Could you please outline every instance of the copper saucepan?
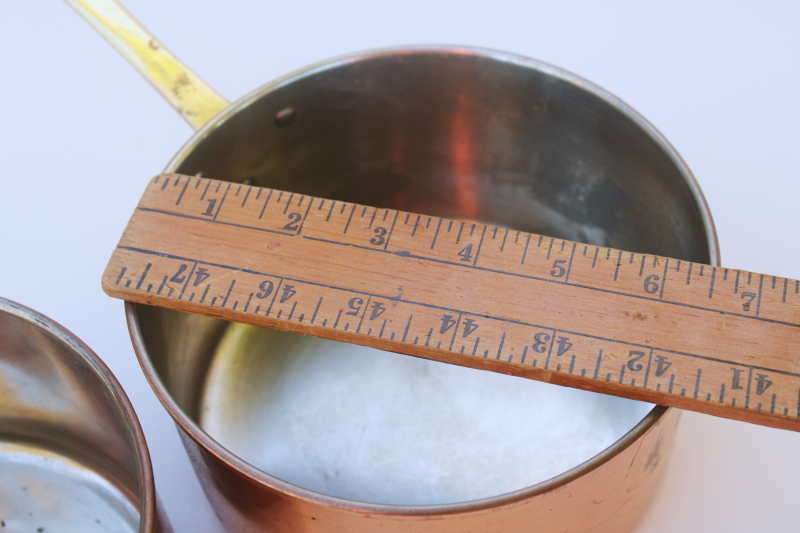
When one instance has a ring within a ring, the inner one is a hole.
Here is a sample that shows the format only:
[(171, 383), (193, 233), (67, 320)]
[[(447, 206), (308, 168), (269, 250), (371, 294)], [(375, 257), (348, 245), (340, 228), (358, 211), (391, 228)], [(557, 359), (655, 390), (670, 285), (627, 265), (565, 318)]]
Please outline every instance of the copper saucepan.
[[(678, 418), (677, 411), (409, 358), (142, 305), (126, 304), (126, 314), (135, 349), (150, 384), (173, 418), (207, 495), (224, 525), (231, 531), (587, 531), (630, 532), (646, 508), (663, 473)], [(114, 1), (68, 0), (161, 91), (197, 131), (165, 170), (420, 213), (472, 220), (579, 241), (717, 265), (720, 259), (709, 211), (690, 171), (664, 138), (628, 106), (593, 84), (548, 64), (510, 54), (473, 48), (415, 47), (367, 52), (323, 62), (269, 83), (230, 105), (175, 59)], [(561, 450), (581, 447), (563, 467), (552, 470)], [(564, 421), (579, 421), (577, 431), (564, 429)], [(549, 420), (551, 430), (527, 432)], [(496, 400), (497, 412), (477, 407)]]
[(128, 399), (117, 380), (101, 360), (83, 343), (63, 327), (37, 312), (0, 297), (0, 531), (29, 531), (170, 533), (172, 529), (156, 494), (150, 458), (141, 427)]

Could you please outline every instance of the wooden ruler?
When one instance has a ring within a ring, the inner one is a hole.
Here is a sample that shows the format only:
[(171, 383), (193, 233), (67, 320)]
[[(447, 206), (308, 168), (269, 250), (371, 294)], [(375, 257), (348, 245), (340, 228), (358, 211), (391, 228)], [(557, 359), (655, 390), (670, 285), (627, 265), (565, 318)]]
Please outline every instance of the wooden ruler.
[(322, 337), (467, 366), (687, 409), (779, 428), (800, 429), (800, 281), (583, 244), (469, 222), (445, 219), (176, 174), (164, 174), (151, 180), (103, 275), (103, 288), (109, 295), (127, 300)]

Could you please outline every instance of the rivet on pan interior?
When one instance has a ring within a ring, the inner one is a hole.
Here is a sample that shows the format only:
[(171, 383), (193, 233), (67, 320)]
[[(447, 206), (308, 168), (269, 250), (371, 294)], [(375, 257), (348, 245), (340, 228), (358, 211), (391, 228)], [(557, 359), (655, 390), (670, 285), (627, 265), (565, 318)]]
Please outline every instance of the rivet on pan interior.
[(279, 128), (285, 128), (291, 125), (295, 121), (297, 114), (293, 108), (289, 107), (284, 109), (280, 111), (275, 115), (274, 122), (275, 126)]

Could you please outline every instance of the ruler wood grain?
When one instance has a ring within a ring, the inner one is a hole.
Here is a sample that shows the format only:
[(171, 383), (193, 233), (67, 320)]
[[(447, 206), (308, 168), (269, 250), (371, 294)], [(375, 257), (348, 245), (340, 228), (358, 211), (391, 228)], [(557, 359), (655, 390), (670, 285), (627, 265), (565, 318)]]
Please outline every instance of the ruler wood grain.
[(800, 281), (600, 247), (469, 222), (451, 220), (194, 177), (166, 173), (151, 180), (103, 274), (103, 288), (109, 295), (127, 300), (302, 333), (614, 395), (643, 400), (784, 429), (800, 430)]

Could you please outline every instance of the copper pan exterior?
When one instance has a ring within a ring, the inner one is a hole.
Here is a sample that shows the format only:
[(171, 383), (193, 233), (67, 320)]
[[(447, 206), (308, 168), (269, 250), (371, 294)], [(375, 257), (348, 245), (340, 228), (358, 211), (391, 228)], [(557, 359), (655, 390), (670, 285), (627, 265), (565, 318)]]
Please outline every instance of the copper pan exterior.
[[(196, 133), (165, 170), (431, 215), (470, 219), (589, 243), (719, 265), (716, 237), (707, 206), (691, 173), (664, 138), (624, 103), (592, 84), (552, 66), (510, 54), (469, 48), (417, 47), (363, 53), (319, 64), (264, 86), (224, 110)], [(615, 444), (579, 466), (526, 489), (469, 502), (437, 505), (385, 505), (352, 501), (301, 488), (258, 469), (217, 442), (202, 427), (202, 405), (209, 369), (229, 324), (222, 321), (126, 303), (126, 316), (136, 352), (149, 382), (178, 425), (182, 439), (214, 509), (230, 532), (338, 531), (623, 532), (632, 530), (651, 500), (666, 463), (678, 418), (677, 410), (657, 407)]]

